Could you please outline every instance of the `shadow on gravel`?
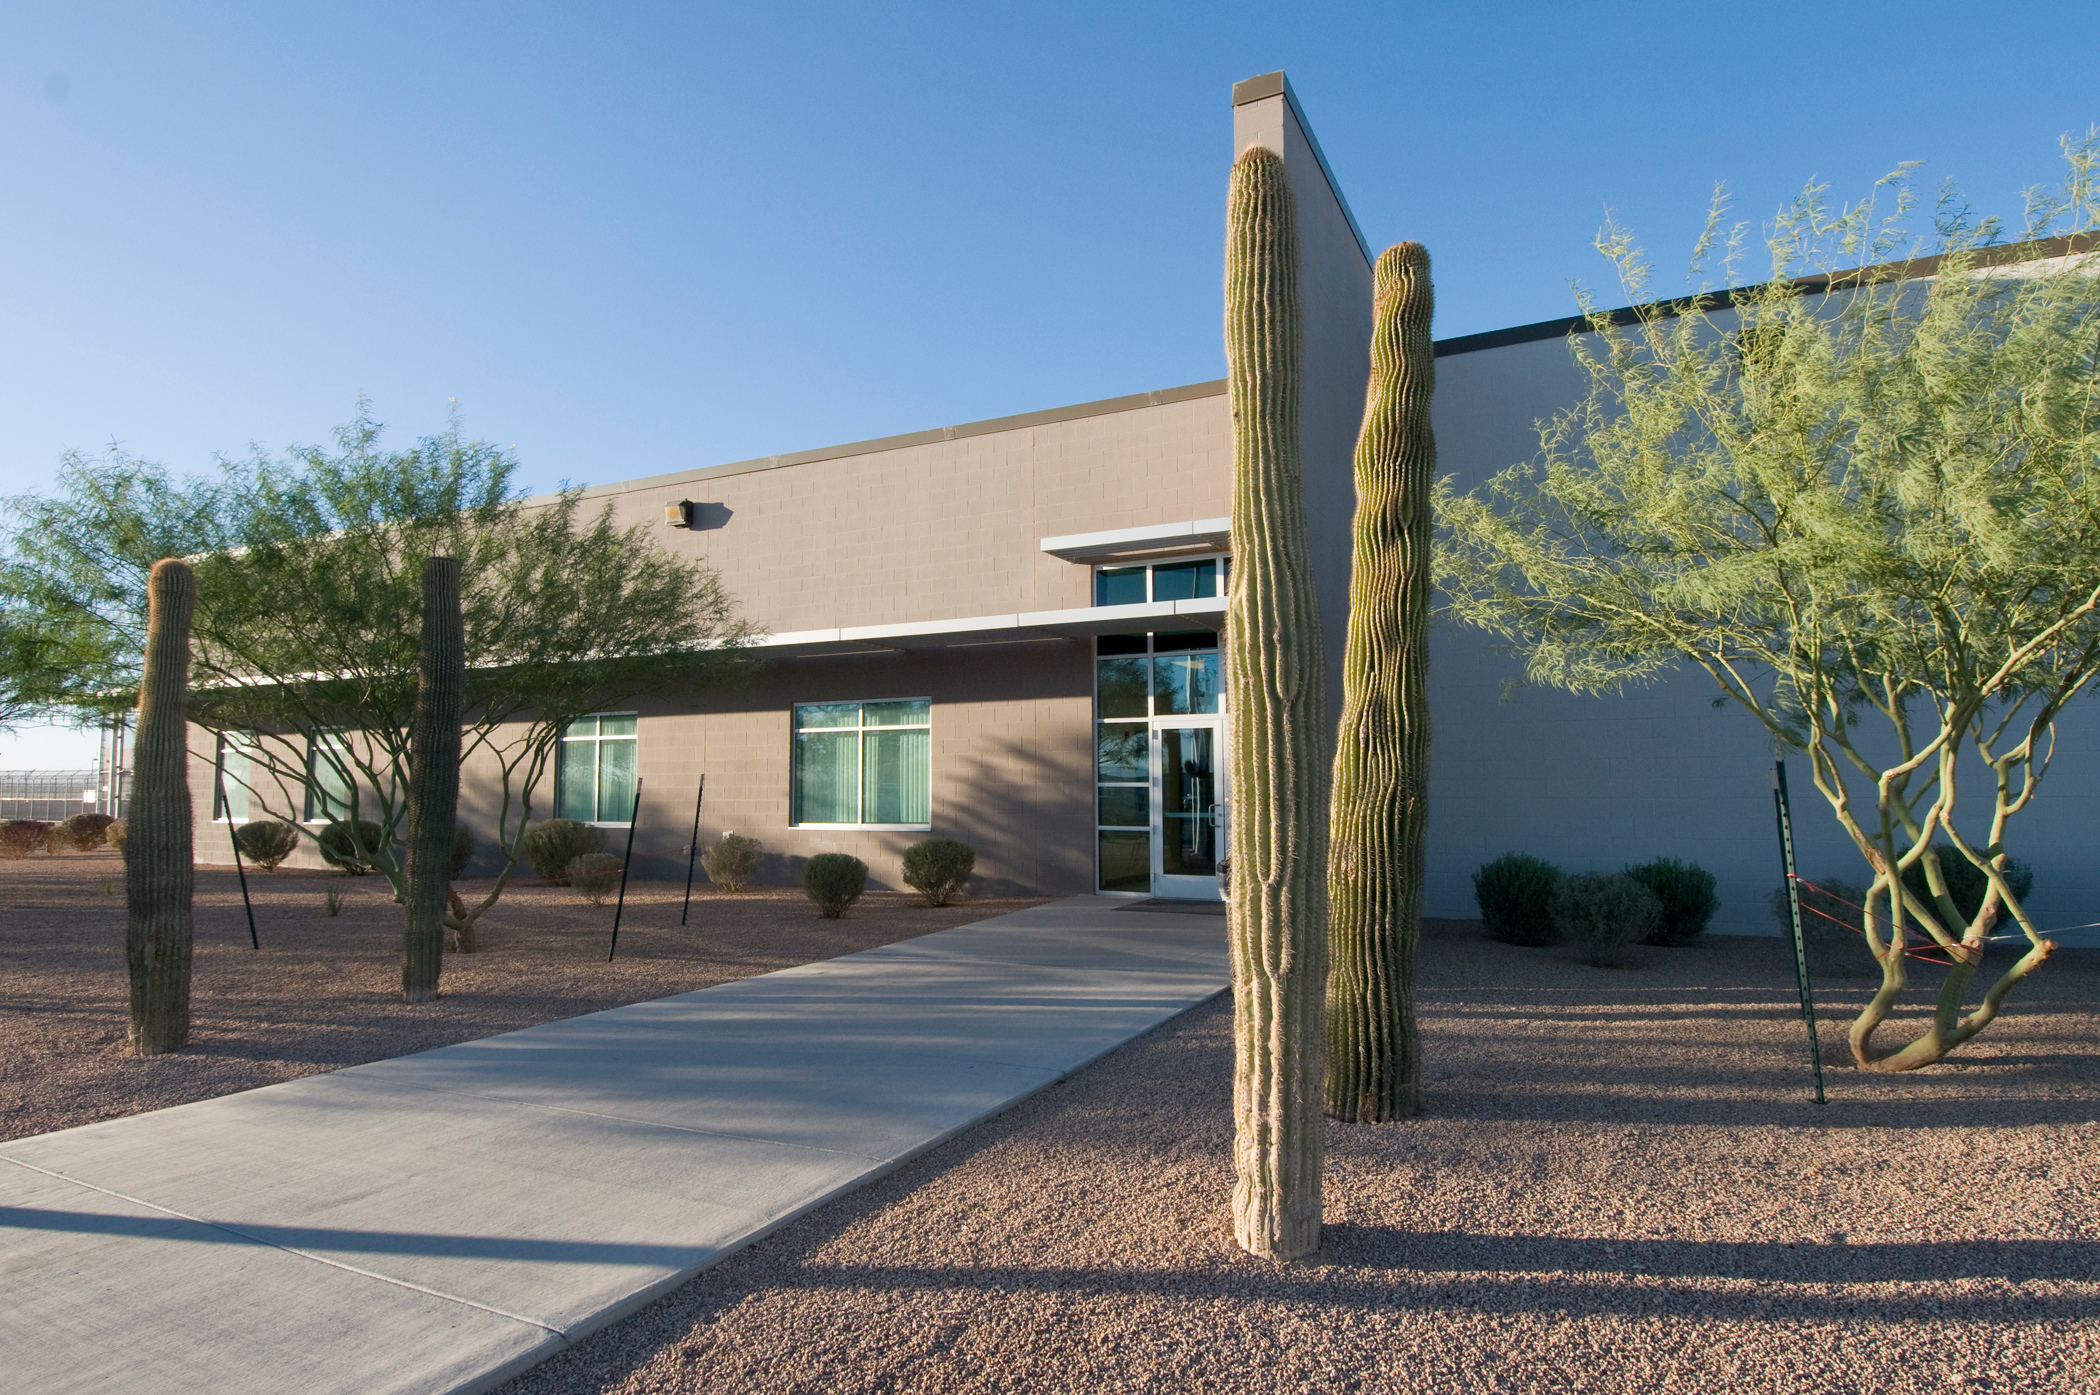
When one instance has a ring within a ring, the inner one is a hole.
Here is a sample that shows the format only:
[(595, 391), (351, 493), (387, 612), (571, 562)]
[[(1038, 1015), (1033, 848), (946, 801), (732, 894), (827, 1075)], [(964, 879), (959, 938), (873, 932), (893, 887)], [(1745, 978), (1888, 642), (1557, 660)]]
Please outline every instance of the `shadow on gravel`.
[[(1710, 1244), (1497, 1236), (1427, 1235), (1337, 1224), (1320, 1256), (1305, 1264), (1197, 1272), (1132, 1269), (801, 1266), (780, 1287), (815, 1292), (915, 1293), (1095, 1296), (1159, 1293), (1181, 1304), (1280, 1301), (1317, 1310), (1464, 1309), (1505, 1314), (1611, 1313), (1741, 1320), (1774, 1318), (1844, 1320), (1892, 1324), (1937, 1324), (1948, 1318), (1940, 1300), (1917, 1293), (1864, 1291), (1857, 1285), (1925, 1284), (1968, 1279), (2089, 1284), (2100, 1261), (2100, 1243), (2047, 1241), (1933, 1245), (1860, 1245)], [(1963, 1322), (2084, 1322), (2100, 1316), (2100, 1293), (2084, 1292), (1964, 1292), (1955, 1302)], [(1754, 1290), (1689, 1287), (1716, 1280), (1756, 1281)], [(1395, 1247), (1410, 1254), (1406, 1269), (1395, 1266)], [(1493, 1263), (1470, 1252), (1493, 1248)]]

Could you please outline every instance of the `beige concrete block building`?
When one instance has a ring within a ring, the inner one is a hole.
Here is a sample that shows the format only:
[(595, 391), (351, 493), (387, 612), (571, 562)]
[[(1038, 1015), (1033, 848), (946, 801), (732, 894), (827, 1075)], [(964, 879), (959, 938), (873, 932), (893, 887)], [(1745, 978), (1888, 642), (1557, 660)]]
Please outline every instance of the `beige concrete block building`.
[[(666, 546), (717, 567), (774, 661), (759, 683), (606, 713), (573, 732), (538, 810), (605, 824), (621, 839), (634, 815), (637, 876), (684, 876), (699, 778), (707, 777), (702, 843), (732, 831), (761, 839), (769, 854), (765, 880), (789, 881), (807, 856), (837, 850), (866, 860), (876, 885), (898, 886), (902, 851), (927, 836), (957, 837), (975, 847), (981, 891), (1216, 897), (1216, 856), (1230, 815), (1217, 658), (1229, 548), (1230, 418), (1219, 380), (888, 438), (589, 487), (586, 502), (659, 528)], [(1471, 870), (1504, 851), (1527, 850), (1579, 871), (1674, 855), (1698, 861), (1720, 876), (1721, 930), (1768, 930), (1767, 894), (1778, 881), (1766, 735), (1739, 711), (1716, 709), (1704, 675), (1685, 675), (1618, 699), (1502, 692), (1518, 666), (1475, 633), (1439, 627), (1431, 642), (1432, 759), (1427, 914), (1472, 916)], [(1233, 92), (1231, 155), (1257, 142), (1282, 154), (1298, 200), (1305, 349), (1303, 407), (1306, 509), (1337, 715), (1354, 496), (1350, 465), (1367, 376), (1372, 252), (1281, 73), (1242, 82)], [(1580, 321), (1560, 320), (1438, 342), (1435, 424), (1442, 472), (1468, 488), (1537, 451), (1534, 424), (1578, 399), (1583, 385), (1567, 346)], [(2074, 714), (2024, 854), (2038, 867), (2035, 910), (2060, 921), (2097, 900), (2090, 848), (2099, 813), (2090, 703)], [(1819, 806), (1800, 810), (1804, 874), (1852, 876), (1855, 858)], [(490, 777), (468, 763), (461, 817), (480, 834), (493, 826)], [(193, 742), (197, 808), (211, 808), (212, 746)], [(228, 859), (225, 822), (199, 828), (200, 858)]]

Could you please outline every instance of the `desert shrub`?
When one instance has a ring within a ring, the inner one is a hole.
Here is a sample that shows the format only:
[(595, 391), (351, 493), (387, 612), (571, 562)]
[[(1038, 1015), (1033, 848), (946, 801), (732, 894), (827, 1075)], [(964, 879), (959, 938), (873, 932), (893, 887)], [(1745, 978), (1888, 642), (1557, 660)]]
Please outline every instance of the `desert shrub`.
[(105, 829), (105, 838), (108, 844), (121, 852), (128, 832), (128, 821), (124, 819), (116, 819)]
[(521, 851), (536, 873), (548, 882), (557, 885), (568, 885), (568, 868), (580, 857), (604, 852), (605, 831), (570, 819), (553, 819), (533, 825), (522, 838)]
[(326, 863), (353, 876), (362, 876), (374, 872), (383, 834), (381, 826), (373, 820), (356, 820), (355, 825), (339, 820), (330, 823), (317, 837), (318, 852)]
[(805, 868), (802, 879), (803, 889), (824, 918), (840, 918), (848, 907), (864, 892), (868, 869), (865, 863), (849, 854), (825, 853), (813, 856)]
[(755, 874), (763, 847), (758, 839), (726, 832), (719, 842), (701, 851), (700, 860), (711, 881), (732, 893), (742, 892)]
[(1530, 946), (1549, 944), (1556, 938), (1555, 895), (1563, 876), (1558, 868), (1543, 860), (1513, 851), (1483, 865), (1472, 875), (1476, 899), (1489, 935), (1506, 942)]
[(84, 853), (105, 844), (105, 831), (114, 820), (108, 815), (97, 812), (74, 815), (58, 823), (52, 830), (53, 842)]
[(459, 877), (474, 857), (477, 846), (476, 841), (468, 828), (462, 823), (455, 822), (449, 866), (449, 876), (455, 879)]
[(1563, 878), (1555, 893), (1555, 921), (1561, 933), (1574, 941), (1586, 962), (1599, 967), (1623, 967), (1629, 949), (1649, 937), (1662, 917), (1662, 902), (1646, 885), (1626, 874), (1585, 873)]
[(271, 873), (297, 849), (300, 839), (298, 828), (286, 822), (272, 819), (255, 821), (239, 826), (234, 833), (234, 840), (243, 857)]
[(34, 819), (16, 819), (0, 824), (0, 857), (11, 859), (25, 858), (35, 851), (51, 852), (51, 824)]
[(963, 890), (974, 868), (975, 855), (971, 848), (958, 840), (938, 838), (917, 843), (906, 851), (902, 860), (903, 881), (923, 895), (928, 906), (946, 906), (954, 896)]
[(1645, 943), (1664, 946), (1685, 946), (1700, 937), (1718, 906), (1715, 875), (1694, 864), (1663, 857), (1641, 866), (1628, 867), (1625, 873), (1654, 893), (1660, 904), (1660, 919)]
[[(1957, 936), (1980, 909), (1988, 889), (1988, 877), (1948, 843), (1936, 843), (1934, 847), (1949, 895), (1964, 918), (1962, 926), (1944, 927)], [(2033, 869), (2020, 859), (2008, 859), (2005, 877), (2015, 897), (2023, 902), (2033, 887)], [(1905, 871), (1904, 880), (1907, 892), (1929, 906), (1933, 904), (1923, 866), (1915, 864)], [(2010, 911), (2001, 904), (1992, 928), (2003, 926), (2011, 917)]]
[(602, 906), (619, 886), (625, 865), (620, 857), (602, 853), (590, 853), (574, 858), (566, 870), (567, 882), (595, 906)]

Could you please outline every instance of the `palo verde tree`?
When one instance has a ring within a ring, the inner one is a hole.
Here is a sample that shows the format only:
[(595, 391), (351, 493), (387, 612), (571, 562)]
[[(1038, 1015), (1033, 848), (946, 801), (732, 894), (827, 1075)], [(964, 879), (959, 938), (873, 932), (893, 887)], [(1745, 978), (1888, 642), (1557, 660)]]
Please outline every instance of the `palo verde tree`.
[(1230, 825), (1229, 930), (1235, 1006), (1235, 1188), (1231, 1208), (1237, 1242), (1256, 1255), (1293, 1260), (1319, 1249), (1322, 1223), (1322, 1002), (1327, 976), (1327, 770), (1324, 658), (1304, 522), (1300, 428), (1301, 336), (1294, 198), (1281, 157), (1255, 145), (1234, 162), (1228, 198), (1225, 340), (1234, 443), (1231, 529), (1234, 561), (1227, 599), (1226, 664), (1230, 728), (1228, 756), (1234, 807)]
[(1435, 448), (1429, 415), (1434, 384), (1431, 271), (1426, 249), (1412, 241), (1388, 248), (1374, 267), (1374, 310), (1367, 403), (1355, 456), (1356, 504), (1342, 712), (1334, 757), (1329, 875), (1331, 966), (1327, 991), (1326, 1110), (1345, 1121), (1386, 1122), (1415, 1110), (1420, 1070), (1413, 992), (1424, 861), (1429, 723), (1426, 687)]
[[(1744, 234), (1724, 229), (1719, 197), (1693, 273), (1718, 257), (1731, 289), (1641, 308), (1623, 328), (1585, 302), (1593, 334), (1572, 342), (1591, 385), (1583, 402), (1542, 427), (1542, 452), (1471, 496), (1440, 490), (1441, 582), (1453, 613), (1512, 642), (1535, 683), (1601, 694), (1689, 661), (1811, 767), (1815, 783), (1872, 874), (1861, 932), (1882, 973), (1880, 988), (1850, 1029), (1850, 1047), (1860, 1067), (1895, 1071), (1934, 1062), (1990, 1024), (2011, 990), (2053, 951), (2007, 879), (2013, 818), (2030, 810), (2049, 765), (2057, 719), (2100, 670), (2100, 259), (2095, 256), (2097, 131), (2065, 147), (2071, 171), (2062, 188), (2031, 194), (2025, 235), (2011, 245), (1943, 193), (1929, 249), (1908, 239), (1915, 204), (1906, 167), (1860, 204), (1833, 214), (1815, 185), (1779, 215), (1770, 234), (1771, 279), (1737, 285)], [(1930, 1017), (1910, 1042), (1883, 1055), (1872, 1041), (1903, 993), (1912, 952), (1921, 945), (1951, 960)], [(1938, 838), (1989, 880), (1975, 916), (1956, 909), (1933, 847)], [(1977, 976), (2002, 906), (2017, 925), (2018, 960), (1985, 985)], [(1629, 238), (1612, 228), (1598, 242), (1638, 300), (1648, 269)], [(1906, 890), (1904, 869), (1921, 867), (1927, 895)]]
[(251, 810), (293, 823), (311, 838), (334, 826), (407, 902), (406, 832), (426, 559), (458, 560), (464, 663), (461, 758), (494, 772), (499, 875), (479, 901), (454, 907), (445, 920), (458, 948), (472, 949), (474, 923), (507, 889), (564, 728), (579, 716), (656, 691), (690, 691), (737, 677), (750, 663), (740, 649), (752, 636), (716, 572), (666, 552), (643, 527), (619, 528), (609, 508), (585, 517), (575, 490), (527, 503), (511, 486), (516, 463), (508, 453), (449, 430), (401, 452), (380, 449), (380, 425), (361, 412), (330, 449), (297, 449), (283, 458), (221, 463), (218, 478), (186, 481), (129, 456), (64, 461), (57, 497), (12, 499), (12, 570), (39, 616), (113, 637), (106, 662), (74, 672), (59, 701), (86, 711), (123, 701), (138, 679), (123, 642), (143, 627), (145, 567), (164, 554), (192, 557), (199, 585), (189, 717), (226, 743), (229, 785), (246, 789)]

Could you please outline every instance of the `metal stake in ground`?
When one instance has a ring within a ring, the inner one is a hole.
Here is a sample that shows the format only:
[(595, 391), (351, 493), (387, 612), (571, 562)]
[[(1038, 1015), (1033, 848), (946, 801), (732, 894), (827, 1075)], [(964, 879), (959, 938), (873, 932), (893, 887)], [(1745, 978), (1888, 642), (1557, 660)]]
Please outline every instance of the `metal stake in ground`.
[(238, 845), (237, 831), (233, 823), (230, 808), (224, 792), (223, 768), (215, 772), (216, 792), (218, 811), (225, 816), (234, 857), (251, 939), (251, 947), (259, 952), (259, 942), (242, 858)]
[(1786, 888), (1790, 910), (1791, 934), (1802, 1013), (1807, 1028), (1815, 1090), (1815, 1101), (1820, 1105), (1826, 1103), (1818, 1037), (1806, 957), (1784, 760), (1775, 760), (1773, 785)]
[(694, 866), (697, 856), (697, 849), (701, 818), (701, 809), (704, 799), (705, 773), (700, 776), (699, 790), (696, 796), (695, 815), (689, 850), (688, 876), (680, 922), (682, 927), (686, 925), (694, 876)]
[(635, 794), (630, 819), (628, 836), (614, 924), (608, 954), (608, 963), (612, 962), (616, 953), (618, 932), (624, 908), (624, 896), (632, 860), (632, 851), (636, 824), (638, 820), (640, 796), (643, 780), (637, 776)]

